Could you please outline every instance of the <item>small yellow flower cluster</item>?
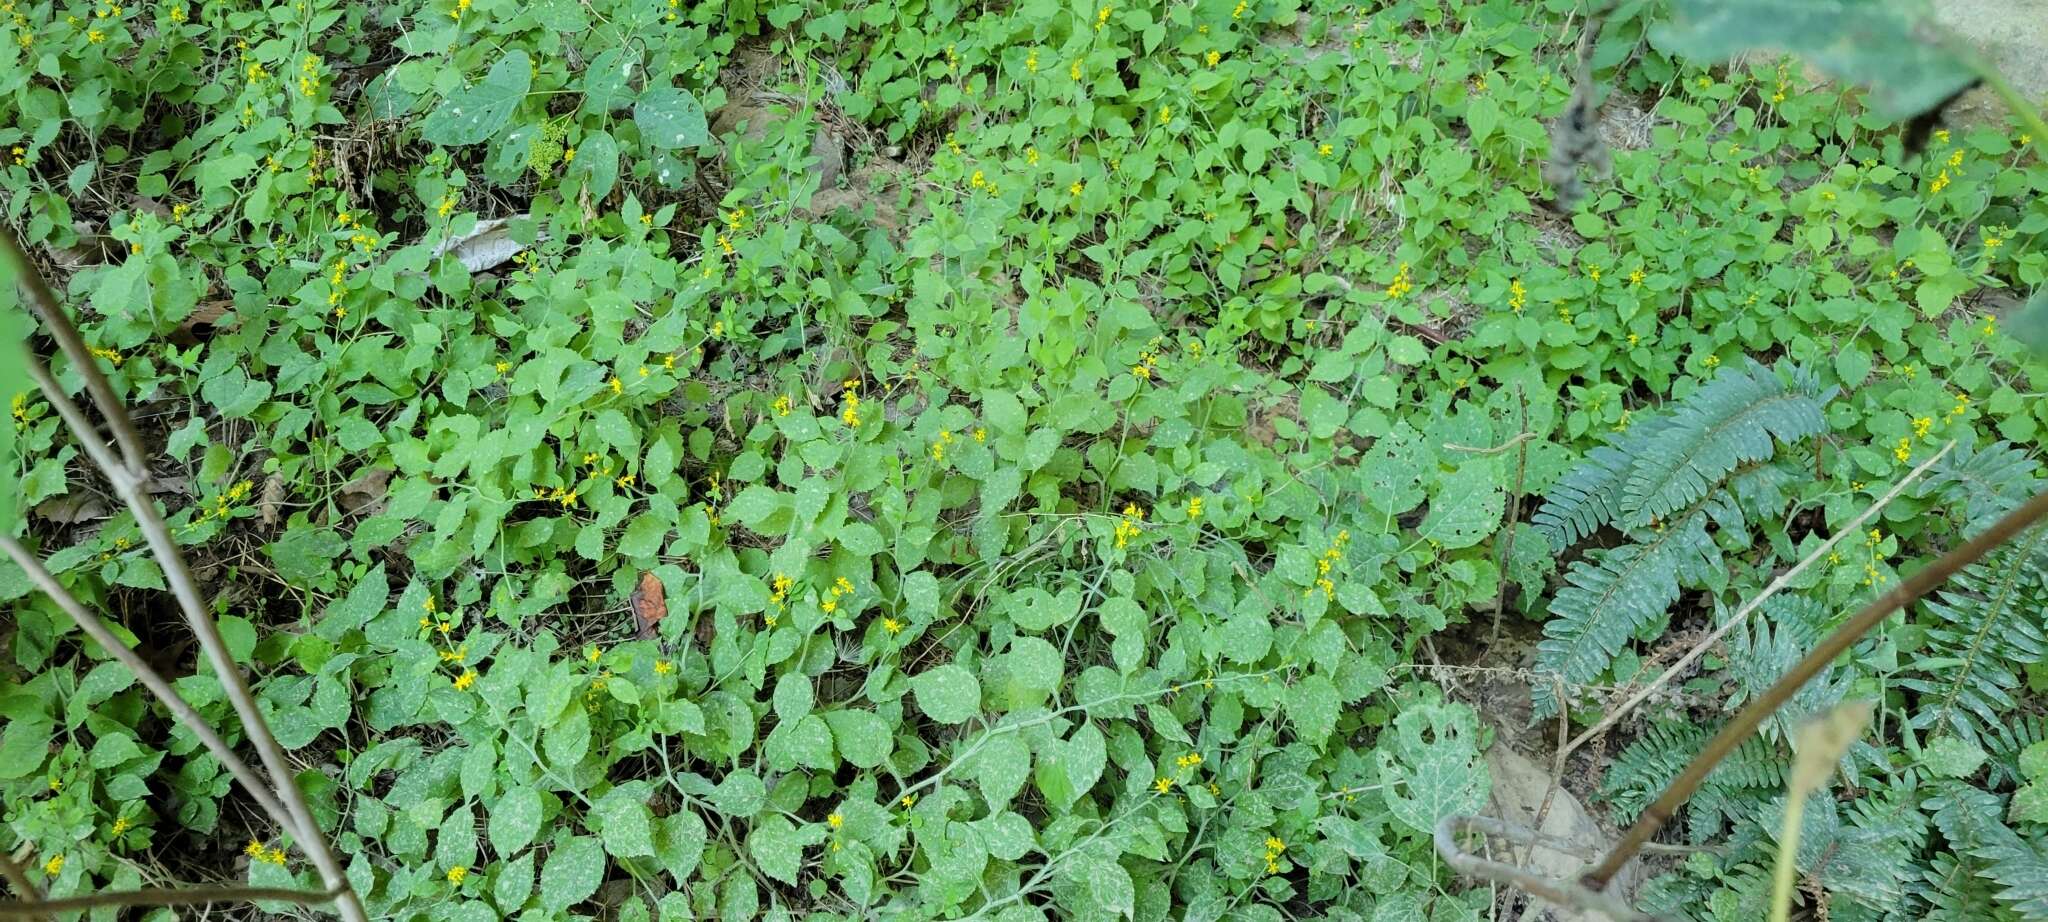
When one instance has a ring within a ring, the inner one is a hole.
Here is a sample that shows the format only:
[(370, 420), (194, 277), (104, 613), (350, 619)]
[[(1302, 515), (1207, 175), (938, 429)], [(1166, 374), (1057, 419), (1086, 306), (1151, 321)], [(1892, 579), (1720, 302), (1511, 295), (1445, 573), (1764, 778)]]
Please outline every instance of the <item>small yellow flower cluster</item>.
[(955, 439), (950, 431), (942, 431), (939, 436), (931, 445), (930, 452), (932, 459), (936, 462), (943, 462), (945, 455), (946, 449)]
[(899, 634), (903, 629), (904, 623), (892, 617), (884, 616), (880, 621), (883, 628), (890, 634)]
[[(439, 659), (445, 663), (460, 663), (466, 661), (466, 646), (457, 648), (439, 651)], [(449, 623), (443, 622), (444, 626)]]
[[(777, 613), (784, 609), (789, 591), (793, 588), (793, 581), (789, 576), (782, 574), (776, 574), (771, 581), (771, 593), (768, 600), (774, 607)], [(776, 622), (775, 614), (765, 614), (764, 619), (769, 626), (773, 626)]]
[(1971, 400), (1967, 394), (1958, 392), (1954, 396), (1954, 405), (1945, 415), (1951, 419), (1963, 416), (1967, 411)]
[(1038, 67), (1039, 58), (1037, 50), (1035, 48), (1028, 53), (1025, 64), (1028, 73), (1035, 74)]
[(1169, 125), (1172, 120), (1172, 106), (1164, 106), (1161, 110), (1159, 118), (1160, 125)]
[(1784, 103), (1790, 83), (1789, 70), (1786, 64), (1780, 63), (1777, 68), (1777, 74), (1776, 87), (1771, 101), (1774, 105)]
[(273, 847), (266, 848), (262, 842), (252, 838), (243, 849), (244, 854), (254, 860), (268, 863), (282, 867), (286, 862), (286, 854), (281, 848)]
[(618, 376), (614, 375), (608, 380), (608, 385), (614, 396), (622, 396), (623, 392), (623, 382)]
[(1218, 65), (1222, 56), (1219, 51), (1211, 50), (1205, 56), (1205, 62), (1207, 66), (1212, 68)]
[(1082, 64), (1080, 59), (1076, 59), (1070, 64), (1069, 75), (1071, 80), (1078, 82), (1082, 80)]
[(15, 166), (24, 166), (27, 151), (22, 146), (16, 145), (10, 149), (12, 161)]
[(15, 394), (12, 400), (11, 413), (17, 429), (25, 429), (28, 423), (27, 414), (27, 392)]
[(134, 826), (133, 822), (126, 817), (119, 817), (111, 827), (111, 835), (119, 837)]
[(987, 438), (987, 430), (983, 427), (976, 427), (973, 432), (973, 438), (979, 444), (985, 443)]
[(1078, 197), (1083, 193), (1085, 187), (1082, 181), (1076, 180), (1070, 185), (1069, 190), (1071, 196)]
[(65, 856), (58, 854), (53, 856), (44, 863), (43, 868), (48, 875), (54, 877), (60, 873), (65, 863)]
[(1348, 544), (1349, 536), (1348, 530), (1340, 530), (1330, 545), (1317, 559), (1317, 577), (1313, 586), (1303, 592), (1305, 596), (1311, 596), (1319, 590), (1327, 597), (1334, 596), (1334, 583), (1331, 575), (1335, 563), (1342, 559), (1343, 548)]
[(850, 581), (844, 577), (835, 578), (834, 584), (827, 599), (819, 604), (821, 609), (827, 615), (835, 613), (838, 607), (840, 598), (853, 593), (854, 588)]
[(188, 17), (185, 7), (181, 5), (173, 5), (167, 14), (171, 22), (181, 24), (187, 21)]
[(463, 14), (472, 6), (472, 0), (456, 0), (455, 6), (449, 13), (450, 17), (459, 22)]
[(322, 61), (317, 56), (307, 55), (302, 63), (302, 73), (298, 82), (302, 95), (309, 97), (315, 96), (320, 86), (319, 79), (319, 67)]
[(1189, 499), (1186, 509), (1186, 515), (1189, 520), (1197, 520), (1202, 516), (1203, 512), (1204, 501), (1202, 497), (1197, 496)]
[(843, 405), (841, 415), (842, 422), (849, 427), (859, 427), (861, 420), (859, 413), (860, 401), (858, 393), (860, 385), (860, 380), (853, 378), (849, 378), (842, 383), (843, 397)]
[(843, 825), (844, 819), (842, 815), (837, 812), (832, 812), (826, 819), (827, 825), (834, 830), (840, 829)]
[(444, 196), (437, 206), (436, 210), (439, 217), (444, 218), (448, 217), (457, 205), (457, 199), (452, 193)]
[(1988, 337), (1996, 334), (1996, 318), (1994, 315), (1986, 314), (1983, 319), (1983, 323), (1980, 330), (1983, 335)]
[(1951, 183), (1949, 171), (1944, 167), (1931, 182), (1929, 186), (1929, 194), (1939, 194)]
[(947, 60), (947, 66), (949, 70), (957, 70), (960, 62), (954, 45), (949, 43), (944, 50)]
[(1232, 12), (1232, 19), (1235, 20), (1241, 19), (1243, 15), (1248, 9), (1248, 0), (1239, 0)]
[(1399, 265), (1396, 276), (1386, 289), (1386, 295), (1391, 299), (1398, 299), (1409, 293), (1413, 288), (1409, 263), (1404, 262)]
[(1702, 365), (1708, 369), (1713, 369), (1718, 367), (1721, 363), (1719, 356), (1711, 353), (1702, 359)]
[(473, 669), (466, 669), (451, 682), (454, 689), (461, 691), (466, 691), (474, 685), (478, 678), (478, 673)]
[(666, 675), (671, 674), (674, 670), (673, 664), (667, 660), (657, 660), (652, 668), (656, 675)]
[(449, 883), (459, 887), (466, 879), (469, 873), (469, 869), (465, 866), (456, 866), (449, 868), (446, 872), (446, 878)]
[(1631, 271), (1628, 280), (1631, 287), (1640, 286), (1645, 277), (1644, 271), (1639, 267)]
[(1099, 9), (1097, 20), (1094, 26), (1096, 31), (1101, 31), (1106, 24), (1112, 12), (1112, 7), (1108, 5), (1104, 5)]
[(1268, 836), (1265, 841), (1265, 856), (1266, 870), (1268, 874), (1278, 874), (1280, 870), (1278, 863), (1280, 857), (1287, 848), (1286, 843), (1278, 837)]
[(748, 211), (743, 206), (726, 213), (724, 217), (728, 228), (732, 230), (737, 230), (741, 228)]
[(791, 399), (787, 394), (778, 395), (773, 404), (773, 409), (778, 417), (788, 416), (793, 408), (793, 403)]
[(1901, 437), (1897, 442), (1893, 450), (1894, 457), (1899, 462), (1903, 463), (1909, 461), (1911, 457), (1911, 438)]
[(1915, 437), (1920, 438), (1926, 438), (1931, 430), (1935, 422), (1933, 418), (1924, 416), (1913, 419), (1913, 428)]
[(117, 368), (123, 363), (124, 357), (119, 351), (114, 349), (93, 347), (88, 350), (94, 356), (105, 360)]
[(1981, 239), (1983, 247), (1988, 255), (1996, 251), (2004, 242), (2003, 238), (1999, 234), (1987, 231), (1983, 235)]
[(1888, 578), (1877, 569), (1877, 564), (1881, 559), (1879, 548), (1885, 537), (1881, 530), (1873, 528), (1867, 534), (1865, 543), (1869, 551), (1869, 559), (1864, 566), (1865, 576), (1861, 584), (1867, 587), (1883, 585)]
[(580, 492), (559, 487), (550, 488), (536, 486), (534, 492), (536, 499), (555, 502), (565, 508), (572, 507), (577, 503)]
[(1522, 312), (1526, 304), (1526, 290), (1522, 282), (1518, 279), (1511, 280), (1509, 304), (1512, 311), (1518, 314)]
[(1145, 514), (1144, 510), (1132, 503), (1128, 503), (1122, 513), (1121, 518), (1114, 530), (1115, 546), (1120, 549), (1125, 548), (1130, 540), (1142, 534), (1142, 524)]
[(1332, 155), (1334, 151), (1333, 145), (1329, 143), (1322, 143), (1318, 149), (1318, 154), (1324, 157), (1328, 157)]
[(716, 236), (716, 240), (723, 254), (729, 256), (734, 254), (735, 250), (728, 235), (724, 233), (720, 233)]
[(1138, 363), (1132, 366), (1131, 373), (1134, 377), (1144, 380), (1152, 379), (1160, 356), (1155, 352), (1149, 349), (1140, 351)]

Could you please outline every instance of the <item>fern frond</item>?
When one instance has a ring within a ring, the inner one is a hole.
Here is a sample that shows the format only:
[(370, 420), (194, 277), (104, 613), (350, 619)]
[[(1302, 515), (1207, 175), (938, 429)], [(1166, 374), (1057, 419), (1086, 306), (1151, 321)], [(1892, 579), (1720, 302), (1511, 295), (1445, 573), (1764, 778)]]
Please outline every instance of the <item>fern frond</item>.
[(1982, 521), (2002, 513), (2034, 493), (2041, 466), (2024, 451), (2003, 440), (1981, 448), (1975, 443), (1974, 429), (1964, 428), (1956, 447), (1935, 465), (1915, 495), (1923, 498), (1937, 496), (1949, 505), (1961, 507), (1969, 521)]
[(1827, 428), (1821, 404), (1831, 396), (1809, 376), (1789, 369), (1790, 385), (1771, 369), (1749, 359), (1743, 369), (1729, 368), (1673, 408), (1669, 423), (1632, 458), (1623, 490), (1619, 519), (1625, 527), (1641, 528), (1701, 501), (1738, 467), (1772, 458), (1778, 442), (1792, 443), (1816, 435)]
[(1978, 875), (1999, 885), (1995, 897), (2024, 916), (2032, 918), (2048, 917), (2048, 853), (2044, 853), (2042, 844), (2026, 840), (2003, 823), (2004, 803), (2000, 798), (1983, 791), (1958, 785), (1929, 802), (1935, 809), (1934, 822), (1957, 853), (1970, 855), (1987, 862)]
[(1695, 580), (1704, 571), (1721, 568), (1720, 552), (1705, 528), (1704, 511), (1697, 507), (1654, 533), (1643, 535), (1644, 542), (1589, 553), (1566, 570), (1566, 586), (1554, 594), (1537, 655), (1538, 669), (1555, 673), (1567, 684), (1582, 684), (1597, 678), (1635, 633), (1664, 614), (1679, 595), (1681, 579)]
[(1643, 414), (1623, 433), (1609, 437), (1609, 443), (1595, 448), (1555, 483), (1532, 518), (1532, 523), (1550, 539), (1552, 546), (1561, 550), (1583, 539), (1615, 519), (1618, 514), (1630, 463), (1645, 444), (1669, 426), (1669, 414)]
[[(1734, 635), (1728, 672), (1736, 684), (1727, 704), (1736, 708), (1762, 693), (1801, 660), (1825, 634), (1827, 610), (1817, 602), (1802, 596), (1778, 595), (1764, 604), (1760, 614)], [(1826, 710), (1843, 699), (1849, 688), (1849, 680), (1830, 666), (1800, 689), (1788, 703), (1772, 715), (1763, 730), (1773, 742), (1791, 738), (1794, 728), (1808, 716)]]
[(1924, 651), (1914, 664), (1916, 674), (1900, 680), (1903, 685), (1928, 696), (1910, 719), (1911, 727), (1951, 732), (1980, 745), (1984, 729), (2002, 724), (2018, 706), (2012, 690), (2025, 688), (2024, 669), (2048, 658), (2048, 636), (2044, 636), (2038, 613), (2048, 598), (2048, 539), (2048, 528), (2029, 531), (1985, 561), (1963, 569), (1946, 588), (1921, 605), (1930, 619)]

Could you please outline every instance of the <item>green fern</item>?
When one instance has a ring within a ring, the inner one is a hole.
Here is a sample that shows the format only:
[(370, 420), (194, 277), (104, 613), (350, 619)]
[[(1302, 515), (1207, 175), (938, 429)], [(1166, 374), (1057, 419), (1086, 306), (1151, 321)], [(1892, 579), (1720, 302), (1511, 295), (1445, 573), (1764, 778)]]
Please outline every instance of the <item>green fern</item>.
[[(1624, 647), (1663, 617), (1683, 588), (1725, 589), (1727, 572), (1708, 525), (1723, 531), (1746, 532), (1749, 521), (1778, 515), (1786, 505), (1791, 476), (1772, 465), (1778, 443), (1806, 439), (1825, 428), (1823, 405), (1833, 394), (1802, 369), (1786, 366), (1774, 371), (1750, 360), (1741, 369), (1729, 369), (1665, 413), (1648, 415), (1626, 436), (1596, 450), (1553, 489), (1535, 516), (1535, 524), (1560, 550), (1605, 526), (1619, 527), (1632, 543), (1588, 553), (1565, 572), (1565, 586), (1553, 596), (1537, 656), (1538, 667), (1575, 686), (1600, 677)], [(1540, 714), (1555, 707), (1541, 686), (1536, 695)]]
[(1822, 406), (1834, 393), (1796, 365), (1787, 370), (1790, 383), (1754, 360), (1747, 360), (1743, 369), (1728, 369), (1673, 408), (1668, 426), (1640, 450), (1631, 461), (1621, 503), (1623, 526), (1642, 528), (1701, 501), (1739, 467), (1772, 458), (1778, 443), (1790, 444), (1816, 435), (1827, 429)]
[(1957, 785), (1929, 802), (1934, 809), (1934, 823), (1957, 853), (1970, 855), (1985, 862), (1978, 875), (1998, 885), (1995, 897), (2025, 918), (2048, 918), (2048, 853), (2043, 843), (2028, 841), (2003, 823), (2004, 801), (1988, 792)]
[(2025, 688), (2024, 668), (2048, 659), (2048, 645), (2038, 615), (2048, 598), (2048, 528), (2028, 531), (1983, 562), (1966, 568), (1920, 607), (1932, 619), (1926, 625), (1926, 644), (1914, 661), (1914, 672), (1900, 683), (1922, 695), (1908, 722), (1912, 727), (1956, 735), (1981, 746), (1986, 729), (2004, 724), (2019, 706), (2012, 690)]
[(2020, 449), (2003, 440), (1983, 447), (1976, 446), (1974, 431), (1966, 428), (1954, 449), (1934, 466), (1915, 494), (1922, 498), (1938, 498), (1947, 505), (1962, 509), (1968, 521), (1985, 521), (2018, 504), (2034, 493), (2041, 465)]

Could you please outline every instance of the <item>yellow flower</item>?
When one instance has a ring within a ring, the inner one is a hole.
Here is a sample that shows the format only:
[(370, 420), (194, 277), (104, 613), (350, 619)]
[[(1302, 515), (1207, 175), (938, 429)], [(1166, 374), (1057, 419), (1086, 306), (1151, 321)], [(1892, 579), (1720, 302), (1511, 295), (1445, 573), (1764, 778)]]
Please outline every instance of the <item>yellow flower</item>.
[(1097, 21), (1095, 25), (1095, 30), (1100, 31), (1106, 23), (1110, 16), (1113, 8), (1107, 4), (1099, 8)]
[(459, 887), (469, 874), (469, 869), (465, 866), (456, 866), (448, 869), (446, 873), (446, 878), (448, 882)]
[(586, 659), (593, 664), (600, 661), (602, 654), (601, 649), (593, 645), (586, 648), (585, 655)]
[(1709, 354), (1703, 358), (1702, 363), (1705, 368), (1712, 369), (1718, 367), (1721, 362), (1717, 355)]
[(837, 812), (830, 813), (826, 820), (829, 827), (833, 829), (838, 829), (844, 824), (843, 816)]
[(1944, 168), (1930, 184), (1929, 189), (1930, 194), (1937, 194), (1943, 191), (1950, 183), (1950, 177), (1947, 170)]
[(1081, 60), (1077, 59), (1070, 64), (1069, 75), (1070, 73), (1070, 79), (1077, 82), (1082, 79), (1081, 64)]
[(826, 599), (820, 606), (823, 612), (827, 614), (835, 614), (838, 603), (836, 599)]
[(470, 8), (472, 0), (457, 0), (455, 7), (450, 13), (451, 18), (459, 20), (464, 12)]
[(970, 186), (974, 188), (980, 188), (987, 184), (982, 170), (975, 170), (970, 177)]
[(1636, 268), (1629, 274), (1629, 282), (1631, 286), (1639, 286), (1645, 278), (1645, 272), (1640, 268)]
[(913, 807), (917, 800), (916, 795), (904, 795), (899, 801), (900, 805), (906, 808)]
[(1162, 107), (1159, 119), (1161, 125), (1165, 125), (1170, 124), (1172, 119), (1172, 109), (1170, 106)]
[(1248, 0), (1241, 0), (1236, 5), (1232, 13), (1232, 20), (1240, 19), (1248, 7)]
[(1187, 517), (1191, 520), (1200, 518), (1203, 513), (1203, 498), (1198, 496), (1191, 498), (1188, 502), (1186, 511)]
[(1322, 143), (1318, 149), (1319, 155), (1327, 157), (1333, 153), (1333, 146), (1328, 143)]
[(1511, 281), (1509, 305), (1514, 312), (1521, 313), (1526, 303), (1526, 290), (1519, 278)]
[(1081, 195), (1084, 190), (1084, 184), (1080, 181), (1076, 180), (1070, 185), (1069, 190), (1071, 195), (1077, 197)]
[(891, 634), (897, 634), (901, 632), (903, 628), (903, 623), (891, 617), (884, 617), (881, 622), (884, 629)]
[(173, 23), (183, 23), (187, 21), (187, 14), (185, 8), (181, 5), (170, 8), (169, 17)]
[(134, 826), (129, 819), (125, 817), (121, 817), (116, 820), (111, 829), (111, 834), (115, 836), (119, 836)]
[(1028, 73), (1035, 73), (1038, 66), (1038, 53), (1034, 48), (1028, 55), (1025, 64)]
[(1898, 440), (1893, 452), (1896, 460), (1903, 463), (1909, 460), (1911, 456), (1911, 439), (1903, 437)]
[(1924, 438), (1929, 434), (1933, 425), (1934, 421), (1931, 417), (1920, 417), (1913, 420), (1913, 426), (1915, 437)]
[(1960, 168), (1964, 159), (1964, 153), (1960, 148), (1952, 153), (1946, 164), (1951, 168)]
[(281, 867), (285, 865), (287, 857), (285, 852), (280, 848), (273, 847), (266, 852), (261, 860)]
[(243, 853), (252, 858), (259, 858), (265, 853), (265, 846), (258, 840), (252, 838), (245, 846)]
[(44, 869), (47, 874), (54, 877), (60, 873), (65, 863), (65, 858), (61, 853), (50, 858), (43, 866)]
[(1219, 64), (1221, 56), (1219, 51), (1211, 50), (1206, 54), (1205, 59), (1207, 66), (1214, 67)]
[(1408, 263), (1404, 262), (1399, 265), (1395, 279), (1386, 288), (1386, 295), (1391, 299), (1399, 299), (1411, 291), (1413, 287), (1410, 274), (1410, 267)]
[(477, 671), (470, 669), (465, 671), (452, 681), (453, 688), (465, 691), (472, 687), (478, 678)]
[(973, 439), (978, 443), (985, 443), (987, 436), (986, 428), (978, 427), (973, 432)]
[(613, 376), (609, 381), (608, 385), (616, 397), (623, 394), (623, 383), (619, 377)]
[(1155, 790), (1160, 794), (1165, 794), (1169, 792), (1174, 783), (1172, 779), (1167, 777), (1160, 777), (1155, 781), (1154, 786)]
[(1995, 334), (1996, 330), (1996, 317), (1988, 314), (1984, 316), (1981, 331), (1983, 335), (1988, 336)]
[(666, 675), (672, 673), (674, 669), (673, 665), (667, 660), (657, 660), (654, 666), (654, 672), (658, 675)]
[(1590, 266), (1586, 268), (1590, 280), (1597, 283), (1602, 279), (1602, 270), (1597, 266)]
[(88, 30), (88, 39), (90, 43), (99, 43), (104, 41), (105, 35), (101, 30), (96, 29)]
[(495, 371), (500, 375), (507, 374), (511, 367), (510, 363), (506, 361), (497, 361), (493, 366)]

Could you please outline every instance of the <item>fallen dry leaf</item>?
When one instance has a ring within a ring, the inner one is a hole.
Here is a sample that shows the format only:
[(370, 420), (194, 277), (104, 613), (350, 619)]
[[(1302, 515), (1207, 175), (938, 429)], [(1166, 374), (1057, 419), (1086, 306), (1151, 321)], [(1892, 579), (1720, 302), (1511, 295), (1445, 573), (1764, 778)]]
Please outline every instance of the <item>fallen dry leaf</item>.
[(642, 639), (655, 639), (658, 635), (658, 625), (667, 614), (664, 585), (652, 571), (643, 571), (630, 597), (631, 607), (635, 616), (637, 634)]
[(261, 520), (266, 527), (273, 527), (278, 523), (280, 508), (285, 497), (284, 482), (278, 474), (272, 474), (266, 480), (259, 501), (259, 508)]

